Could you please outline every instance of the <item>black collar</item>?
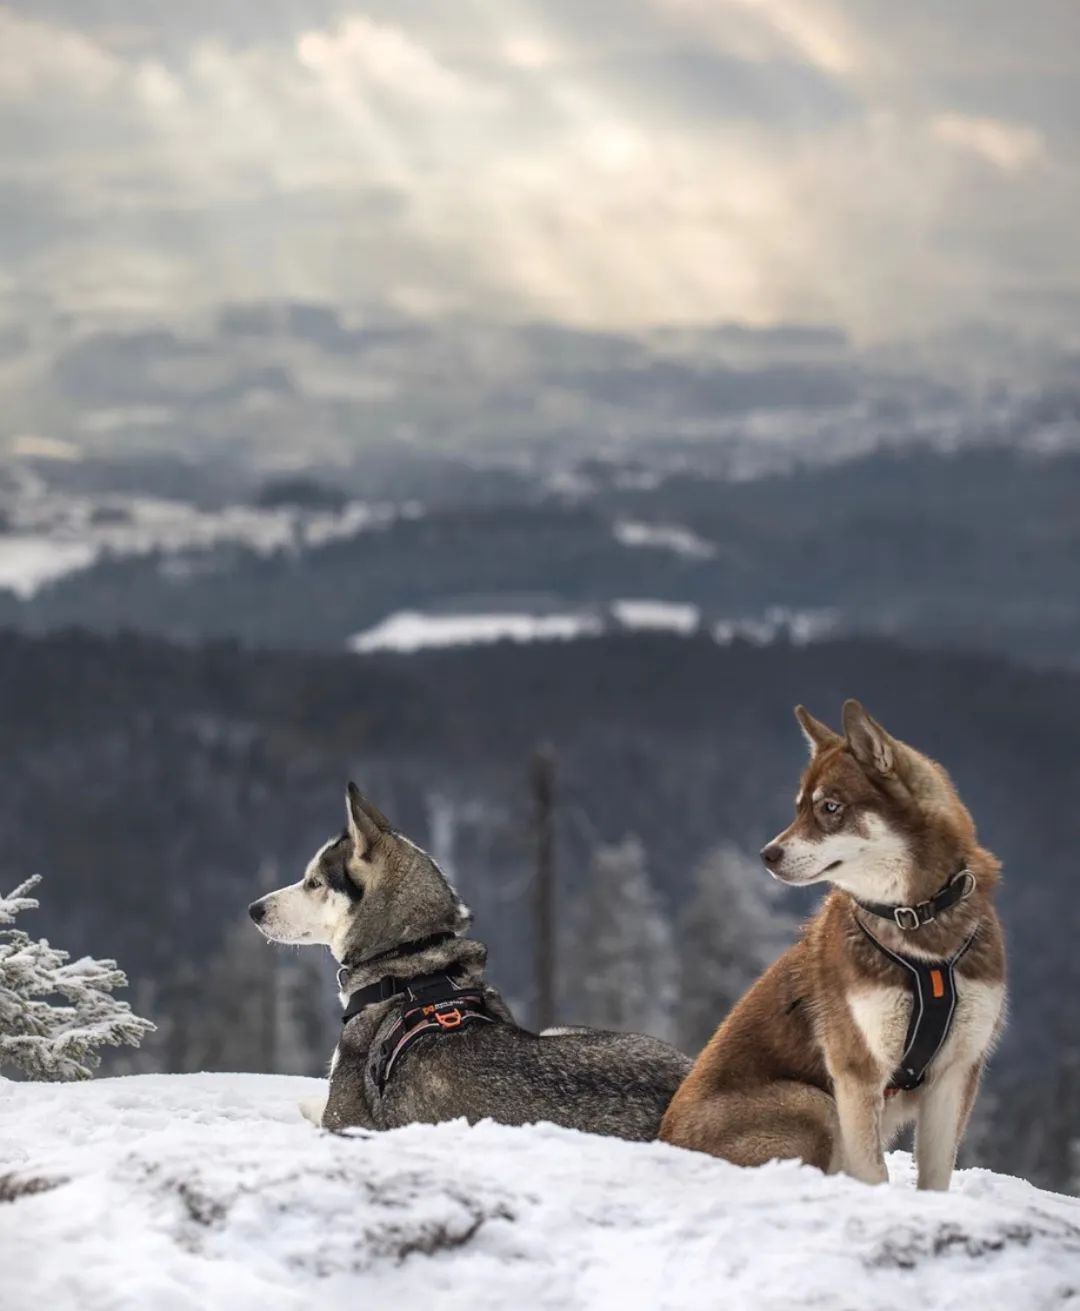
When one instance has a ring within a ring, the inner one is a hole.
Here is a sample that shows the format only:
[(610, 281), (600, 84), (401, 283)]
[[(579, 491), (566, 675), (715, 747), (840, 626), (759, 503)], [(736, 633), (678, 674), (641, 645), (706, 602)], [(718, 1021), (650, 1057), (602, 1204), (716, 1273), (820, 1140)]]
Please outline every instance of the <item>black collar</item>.
[(902, 931), (915, 931), (936, 919), (938, 915), (971, 895), (976, 886), (975, 876), (965, 867), (955, 875), (932, 897), (913, 906), (900, 906), (864, 901), (858, 898), (854, 898), (858, 906), (869, 913), (892, 922)]
[(391, 999), (395, 996), (405, 992), (411, 980), (407, 978), (386, 977), (354, 992), (350, 995), (342, 1016), (343, 1024), (368, 1007), (377, 1003)]
[[(343, 1024), (368, 1006), (404, 993), (418, 976), (385, 976), (375, 982), (351, 993), (343, 1017)], [(425, 938), (409, 942), (350, 966), (344, 965), (339, 971), (339, 987), (344, 981), (342, 976), (362, 965), (369, 965), (377, 961), (393, 957), (398, 959), (416, 954), (454, 938), (453, 932), (446, 931), (430, 935)]]

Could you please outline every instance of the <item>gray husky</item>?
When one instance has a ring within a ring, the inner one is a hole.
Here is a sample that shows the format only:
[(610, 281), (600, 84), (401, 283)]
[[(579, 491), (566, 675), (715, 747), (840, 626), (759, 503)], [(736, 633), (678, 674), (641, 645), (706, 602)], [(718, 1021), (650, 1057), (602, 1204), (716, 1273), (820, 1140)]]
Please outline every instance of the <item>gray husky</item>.
[(669, 1102), (691, 1066), (688, 1059), (665, 1043), (649, 1037), (579, 1029), (551, 1030), (539, 1036), (518, 1026), (498, 992), (483, 981), (487, 948), (465, 935), (472, 916), (431, 857), (391, 827), (385, 816), (350, 783), (347, 792), (347, 828), (317, 852), (300, 881), (251, 903), (250, 915), (266, 938), (287, 944), (327, 944), (339, 965), (340, 995), (345, 1011), (342, 1033), (331, 1063), (328, 1096), (301, 1104), (305, 1116), (330, 1130), (354, 1126), (377, 1129), (463, 1117), (472, 1122), (486, 1117), (511, 1126), (540, 1121), (633, 1140), (653, 1140)]

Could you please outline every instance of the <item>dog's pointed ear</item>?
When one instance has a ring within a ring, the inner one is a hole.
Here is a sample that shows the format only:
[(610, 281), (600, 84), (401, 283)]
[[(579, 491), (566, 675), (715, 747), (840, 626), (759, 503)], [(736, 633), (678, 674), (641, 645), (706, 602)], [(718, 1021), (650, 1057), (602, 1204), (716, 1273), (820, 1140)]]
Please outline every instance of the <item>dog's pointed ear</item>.
[(847, 742), (852, 752), (860, 764), (886, 778), (894, 776), (897, 767), (898, 745), (883, 727), (869, 715), (860, 702), (850, 698), (843, 705), (842, 720)]
[(963, 815), (973, 837), (974, 827), (966, 809), (962, 806), (946, 771), (941, 765), (902, 741), (893, 737), (867, 713), (858, 701), (850, 700), (844, 704), (843, 720), (847, 741), (855, 757), (866, 769), (874, 771), (888, 791), (902, 793), (926, 807), (947, 807), (953, 819)]
[(347, 787), (346, 803), (348, 830), (359, 852), (363, 853), (372, 847), (381, 834), (389, 831), (391, 826), (388, 820), (376, 806), (365, 798), (356, 785), (350, 781)]
[(843, 739), (826, 725), (814, 717), (800, 704), (795, 707), (794, 713), (809, 747), (812, 758), (828, 747), (838, 745)]

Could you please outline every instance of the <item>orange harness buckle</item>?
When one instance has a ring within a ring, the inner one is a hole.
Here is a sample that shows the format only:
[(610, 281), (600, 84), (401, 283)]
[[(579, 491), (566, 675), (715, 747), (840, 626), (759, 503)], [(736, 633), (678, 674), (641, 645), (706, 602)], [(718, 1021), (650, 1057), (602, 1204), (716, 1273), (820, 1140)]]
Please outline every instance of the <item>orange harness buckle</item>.
[(456, 1006), (446, 1009), (441, 1009), (435, 1003), (423, 1006), (421, 1012), (424, 1016), (433, 1018), (441, 1028), (448, 1030), (460, 1027), (464, 1018), (460, 1009)]

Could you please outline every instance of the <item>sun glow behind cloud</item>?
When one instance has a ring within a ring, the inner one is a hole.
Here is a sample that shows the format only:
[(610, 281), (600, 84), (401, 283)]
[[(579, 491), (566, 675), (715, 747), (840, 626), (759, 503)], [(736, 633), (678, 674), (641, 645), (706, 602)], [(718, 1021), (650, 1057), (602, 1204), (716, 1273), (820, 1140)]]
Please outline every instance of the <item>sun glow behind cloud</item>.
[[(1032, 304), (1044, 288), (1043, 253), (1058, 249), (1058, 282), (1080, 288), (1072, 230), (1080, 189), (1075, 138), (976, 101), (977, 63), (963, 69), (965, 93), (950, 99), (950, 76), (924, 81), (905, 61), (903, 40), (916, 41), (885, 9), (815, 0), (638, 0), (460, 5), (453, 24), (438, 6), (373, 4), (281, 36), (253, 30), (244, 41), (199, 29), (176, 49), (119, 51), (95, 29), (55, 17), (47, 20), (0, 7), (0, 103), (7, 111), (0, 191), (27, 214), (16, 262), (2, 246), (8, 316), (44, 295), (55, 303), (176, 308), (230, 296), (302, 295), (346, 301), (374, 300), (494, 316), (545, 316), (599, 326), (667, 321), (829, 319), (868, 337), (933, 330), (951, 318), (1001, 314), (1003, 292), (1025, 283)], [(1006, 234), (1000, 221), (1034, 171), (1043, 192)], [(1044, 72), (1052, 53), (1045, 42), (1032, 56)]]

